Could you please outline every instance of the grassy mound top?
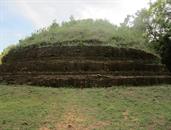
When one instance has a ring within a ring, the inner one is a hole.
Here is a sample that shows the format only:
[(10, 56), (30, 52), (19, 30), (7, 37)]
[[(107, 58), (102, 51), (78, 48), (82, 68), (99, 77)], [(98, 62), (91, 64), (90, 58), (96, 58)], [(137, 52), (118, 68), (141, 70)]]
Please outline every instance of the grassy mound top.
[[(126, 47), (132, 47), (142, 49), (147, 49), (143, 36), (134, 30), (133, 31), (130, 27), (124, 26), (117, 26), (112, 24), (106, 20), (100, 20), (102, 19), (97, 20), (87, 19), (81, 20), (77, 20), (71, 19), (70, 21), (66, 22), (64, 22), (60, 25), (54, 21), (50, 26), (39, 30), (30, 36), (23, 39), (19, 40), (19, 43), (14, 47), (21, 48), (19, 47), (24, 47), (32, 45), (42, 45), (42, 43), (54, 44), (59, 44), (72, 41), (82, 42), (87, 41), (91, 41), (92, 39), (95, 41), (101, 41), (97, 43), (102, 43), (109, 44), (113, 46)], [(69, 43), (73, 45), (73, 42)], [(90, 43), (93, 44), (95, 43)]]
[(112, 24), (106, 20), (100, 20), (102, 19), (94, 20), (90, 19), (78, 20), (71, 19), (70, 21), (59, 24), (54, 21), (50, 26), (39, 30), (27, 37), (23, 39), (19, 40), (19, 43), (15, 45), (10, 46), (4, 50), (0, 57), (2, 57), (12, 50), (20, 50), (26, 47), (37, 47), (48, 46), (77, 45), (104, 45), (117, 47), (134, 48), (152, 52), (151, 51), (151, 50), (143, 36), (140, 32), (136, 31), (132, 28), (124, 25), (118, 26)]
[(60, 26), (58, 23), (54, 22), (48, 27), (40, 30), (35, 33), (34, 33), (29, 37), (26, 38), (22, 40), (20, 40), (19, 45), (22, 46), (26, 46), (34, 44), (39, 44), (43, 42), (49, 43), (57, 43), (65, 41), (82, 41), (94, 39), (95, 40), (106, 42), (108, 42), (115, 32), (115, 31), (117, 28), (113, 25), (107, 21), (102, 20), (98, 20), (94, 21), (90, 19), (86, 19), (88, 20), (72, 20), (68, 22), (63, 22)]

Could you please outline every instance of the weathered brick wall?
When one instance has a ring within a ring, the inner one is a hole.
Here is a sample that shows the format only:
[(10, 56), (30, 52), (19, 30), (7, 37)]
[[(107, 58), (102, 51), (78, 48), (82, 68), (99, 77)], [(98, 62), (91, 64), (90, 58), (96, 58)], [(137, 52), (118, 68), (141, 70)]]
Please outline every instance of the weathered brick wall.
[(0, 82), (4, 82), (16, 84), (25, 84), (42, 85), (58, 87), (61, 86), (82, 86), (84, 87), (97, 86), (128, 85), (148, 85), (162, 83), (171, 83), (171, 79), (170, 74), (165, 66), (160, 63), (160, 59), (156, 56), (150, 53), (139, 50), (128, 48), (116, 48), (108, 46), (45, 46), (40, 48), (31, 46), (17, 50), (18, 51), (12, 50), (2, 59), (3, 63), (0, 67)]
[(14, 62), (20, 61), (25, 60), (23, 61), (32, 60), (39, 60), (45, 58), (53, 58), (53, 57), (61, 59), (64, 58), (68, 58), (72, 60), (72, 58), (75, 59), (75, 58), (92, 59), (99, 59), (106, 60), (104, 59), (119, 60), (142, 60), (142, 61), (146, 60), (154, 62), (157, 60), (159, 60), (159, 58), (150, 53), (149, 53), (139, 50), (128, 48), (116, 48), (108, 46), (64, 46), (51, 46), (53, 47), (47, 47), (35, 48), (29, 47), (20, 49), (22, 50), (15, 51), (11, 51), (2, 59), (3, 63)]

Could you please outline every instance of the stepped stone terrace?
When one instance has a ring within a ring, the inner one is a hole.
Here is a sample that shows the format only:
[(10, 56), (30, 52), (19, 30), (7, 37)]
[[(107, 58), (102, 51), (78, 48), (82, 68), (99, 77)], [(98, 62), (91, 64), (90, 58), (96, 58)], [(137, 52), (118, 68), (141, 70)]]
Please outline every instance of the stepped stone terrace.
[(109, 87), (115, 85), (149, 85), (165, 83), (171, 83), (171, 78), (170, 74), (165, 65), (161, 64), (159, 57), (141, 50), (134, 49), (128, 48), (119, 48), (108, 46), (102, 46), (98, 45), (94, 46), (71, 46), (65, 45), (63, 46), (44, 46), (38, 47), (30, 46), (17, 50), (11, 50), (7, 55), (3, 57), (2, 61), (2, 65), (0, 65), (0, 82), (10, 84), (23, 84), (44, 86), (59, 87), (65, 86), (82, 87)]

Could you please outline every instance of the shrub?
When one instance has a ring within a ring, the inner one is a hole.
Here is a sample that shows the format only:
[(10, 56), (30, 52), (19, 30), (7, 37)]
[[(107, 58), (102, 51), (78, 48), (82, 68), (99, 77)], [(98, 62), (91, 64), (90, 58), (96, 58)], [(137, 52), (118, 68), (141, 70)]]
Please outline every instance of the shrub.
[(4, 49), (2, 53), (0, 53), (0, 64), (2, 64), (3, 57), (8, 54), (9, 51), (16, 49), (16, 45), (12, 45), (8, 46), (8, 47)]

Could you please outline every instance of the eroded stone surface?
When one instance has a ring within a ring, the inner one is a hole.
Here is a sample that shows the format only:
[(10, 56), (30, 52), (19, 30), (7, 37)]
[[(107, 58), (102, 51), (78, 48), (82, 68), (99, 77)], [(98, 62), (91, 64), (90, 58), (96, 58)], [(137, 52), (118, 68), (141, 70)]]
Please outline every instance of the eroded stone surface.
[(167, 69), (164, 65), (160, 64), (158, 57), (140, 50), (132, 49), (121, 48), (117, 48), (106, 46), (57, 46), (55, 47), (48, 46), (39, 48), (28, 47), (21, 50), (16, 51), (12, 51), (7, 55), (3, 58), (3, 63), (0, 67), (0, 81), (12, 84), (24, 84), (39, 85), (57, 87), (64, 86), (87, 87), (96, 87), (101, 86), (106, 87), (114, 85), (147, 85), (163, 83), (171, 83), (171, 79), (170, 74)]

